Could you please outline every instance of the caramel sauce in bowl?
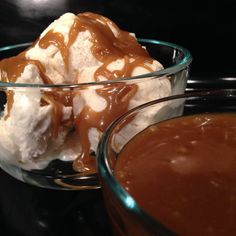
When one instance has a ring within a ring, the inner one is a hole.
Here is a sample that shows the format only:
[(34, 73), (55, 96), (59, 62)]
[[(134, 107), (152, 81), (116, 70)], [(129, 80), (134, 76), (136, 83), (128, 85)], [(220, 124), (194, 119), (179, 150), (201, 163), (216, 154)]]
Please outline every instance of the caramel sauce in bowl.
[[(31, 43), (7, 46), (0, 49), (0, 69), (1, 77), (0, 86), (2, 119), (6, 122), (11, 122), (11, 112), (14, 112), (13, 105), (17, 100), (19, 94), (37, 94), (40, 98), (39, 108), (47, 110), (50, 106), (50, 124), (47, 131), (50, 138), (38, 142), (42, 149), (47, 146), (60, 148), (47, 150), (40, 157), (40, 151), (32, 154), (32, 158), (36, 160), (35, 168), (24, 167), (24, 161), (20, 160), (18, 165), (14, 161), (0, 157), (0, 164), (2, 169), (23, 182), (46, 188), (69, 190), (92, 189), (100, 188), (100, 182), (97, 175), (96, 158), (96, 146), (101, 136), (113, 121), (136, 105), (153, 100), (158, 97), (184, 92), (189, 72), (189, 66), (191, 62), (191, 56), (188, 50), (173, 44), (156, 40), (140, 39), (138, 43), (132, 35), (125, 31), (120, 30), (115, 24), (108, 19), (92, 13), (84, 13), (78, 15), (71, 28), (66, 43), (62, 34), (50, 30), (41, 38), (34, 42), (42, 49), (46, 49), (52, 45), (60, 52), (66, 73), (65, 84), (57, 84), (47, 75), (45, 66), (39, 61), (27, 59), (26, 53), (31, 47)], [(93, 55), (101, 64), (94, 73), (94, 82), (85, 83), (79, 80), (79, 72), (71, 70), (70, 59), (70, 48), (79, 33), (88, 29), (92, 37), (92, 44), (91, 51)], [(35, 66), (39, 72), (43, 84), (15, 83), (28, 64)], [(157, 91), (145, 94), (146, 83), (164, 80), (168, 81), (169, 92)], [(105, 106), (101, 109), (86, 102), (91, 95), (96, 95)], [(120, 59), (124, 60), (124, 65), (121, 69), (109, 70), (107, 65)], [(164, 69), (154, 72), (150, 66), (154, 59), (162, 63)], [(138, 67), (144, 68), (148, 73), (132, 77), (132, 71)], [(42, 162), (43, 158), (50, 161), (38, 169), (37, 159)], [(109, 24), (119, 33), (115, 38)], [(63, 159), (67, 155), (71, 155), (71, 158)], [(138, 93), (143, 99), (136, 98)], [(26, 110), (25, 119), (29, 118)], [(67, 151), (72, 148), (74, 153)], [(70, 80), (71, 76), (75, 79)], [(108, 79), (103, 81), (104, 77)], [(3, 115), (4, 106), (5, 110)]]
[[(101, 181), (106, 207), (112, 223), (115, 235), (140, 236), (163, 235), (167, 236), (174, 235), (186, 236), (191, 235), (235, 235), (236, 231), (235, 223), (236, 217), (235, 211), (236, 207), (235, 195), (236, 135), (236, 89), (223, 89), (181, 94), (160, 99), (144, 104), (129, 111), (110, 126), (101, 140), (98, 147), (98, 171)], [(155, 119), (146, 123), (135, 131), (126, 136), (126, 140), (121, 145), (120, 140), (133, 117), (144, 117), (150, 110), (156, 113)]]

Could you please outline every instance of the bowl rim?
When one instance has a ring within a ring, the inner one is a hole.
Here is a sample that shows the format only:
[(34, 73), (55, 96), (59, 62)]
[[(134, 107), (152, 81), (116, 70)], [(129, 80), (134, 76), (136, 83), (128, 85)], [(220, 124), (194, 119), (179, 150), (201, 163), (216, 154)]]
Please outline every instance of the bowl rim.
[[(0, 82), (0, 88), (9, 87), (16, 87), (44, 88), (67, 88), (71, 89), (76, 88), (83, 86), (94, 86), (125, 82), (131, 82), (135, 80), (149, 79), (158, 78), (172, 74), (173, 74), (189, 66), (192, 61), (192, 56), (189, 50), (179, 45), (170, 42), (152, 39), (138, 38), (138, 42), (143, 43), (148, 43), (158, 45), (162, 45), (178, 50), (182, 52), (184, 56), (177, 64), (160, 70), (136, 76), (125, 78), (124, 78), (113, 80), (94, 82), (85, 83), (65, 84), (40, 84), (18, 83)], [(10, 50), (19, 48), (29, 46), (33, 43), (31, 42), (25, 42), (27, 43), (22, 43), (18, 44), (5, 46), (0, 48), (0, 52), (8, 51)]]
[(223, 95), (229, 97), (236, 96), (236, 89), (208, 89), (206, 90), (196, 91), (192, 92), (188, 92), (181, 94), (174, 95), (154, 100), (133, 108), (127, 112), (111, 123), (111, 124), (106, 131), (102, 136), (98, 145), (97, 154), (97, 166), (98, 172), (101, 182), (105, 181), (107, 185), (115, 195), (121, 205), (132, 214), (135, 215), (145, 223), (149, 225), (154, 230), (158, 228), (163, 230), (169, 235), (175, 235), (173, 232), (155, 219), (143, 209), (139, 205), (135, 200), (122, 186), (117, 180), (114, 175), (109, 165), (107, 156), (108, 150), (108, 144), (117, 125), (121, 124), (123, 120), (131, 115), (143, 110), (148, 107), (154, 106), (162, 102), (167, 102), (171, 100), (183, 99), (187, 99), (204, 98), (212, 96)]

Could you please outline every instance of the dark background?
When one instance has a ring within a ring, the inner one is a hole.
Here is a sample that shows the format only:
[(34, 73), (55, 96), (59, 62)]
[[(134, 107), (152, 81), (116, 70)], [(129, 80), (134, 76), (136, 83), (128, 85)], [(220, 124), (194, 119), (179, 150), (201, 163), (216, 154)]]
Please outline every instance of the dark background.
[[(193, 56), (191, 75), (191, 80), (196, 82), (192, 86), (197, 86), (202, 83), (209, 87), (235, 87), (236, 67), (236, 12), (235, 3), (227, 1), (204, 1), (153, 1), (145, 0), (141, 1), (109, 0), (86, 1), (72, 0), (0, 0), (0, 46), (4, 46), (19, 43), (27, 42), (35, 40), (45, 27), (64, 12), (70, 11), (74, 13), (89, 11), (99, 13), (113, 20), (121, 28), (131, 32), (135, 32), (137, 37), (158, 39), (179, 44), (190, 50)], [(101, 191), (66, 192), (41, 189), (18, 182), (0, 170), (0, 235), (32, 236), (77, 235), (88, 236), (111, 235), (109, 222), (103, 205)]]
[(236, 9), (234, 1), (178, 1), (139, 0), (135, 1), (119, 0), (48, 0), (0, 0), (0, 46), (35, 40), (36, 38), (49, 23), (63, 13), (69, 11), (76, 13), (87, 11), (91, 11), (102, 14), (113, 20), (123, 29), (131, 32), (135, 32), (137, 37), (158, 39), (171, 42), (182, 45), (190, 50), (194, 59), (192, 66), (192, 76), (202, 76), (231, 77), (236, 75), (235, 65), (236, 41)]

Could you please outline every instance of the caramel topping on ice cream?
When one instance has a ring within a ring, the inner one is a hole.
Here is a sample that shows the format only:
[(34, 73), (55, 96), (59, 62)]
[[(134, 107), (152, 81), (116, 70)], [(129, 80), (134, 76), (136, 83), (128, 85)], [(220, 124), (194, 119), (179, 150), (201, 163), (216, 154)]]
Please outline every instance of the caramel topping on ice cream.
[[(45, 69), (41, 62), (37, 60), (29, 60), (25, 58), (25, 53), (27, 52), (22, 52), (17, 56), (5, 59), (1, 61), (0, 62), (1, 75), (0, 78), (2, 82), (8, 82), (15, 83), (18, 78), (20, 77), (23, 72), (25, 67), (28, 65), (32, 64), (36, 66), (38, 68), (40, 76), (45, 84), (51, 84), (52, 82), (45, 73)], [(7, 115), (4, 117), (5, 121), (9, 116), (10, 111), (13, 103), (14, 103), (13, 98), (14, 100), (14, 92), (12, 91), (8, 91), (7, 94)]]
[[(135, 67), (140, 66), (147, 67), (144, 63), (154, 61), (150, 57), (148, 53), (137, 41), (129, 32), (123, 31), (118, 28), (113, 22), (106, 18), (97, 14), (91, 13), (82, 13), (77, 16), (70, 30), (69, 35), (68, 43), (66, 45), (64, 42), (64, 38), (62, 34), (55, 32), (51, 30), (44, 36), (39, 41), (39, 46), (45, 49), (52, 44), (57, 47), (60, 51), (67, 70), (68, 72), (69, 64), (69, 53), (70, 47), (75, 41), (77, 36), (80, 32), (88, 30), (92, 37), (93, 46), (92, 46), (91, 50), (94, 56), (99, 61), (103, 62), (103, 64), (95, 73), (95, 79), (98, 80), (98, 75), (102, 75), (108, 80), (131, 76), (132, 72)], [(120, 70), (115, 70), (114, 72), (110, 72), (106, 67), (112, 62), (122, 58), (126, 58), (125, 62), (125, 66)], [(117, 35), (116, 37), (109, 26), (110, 24), (115, 30)], [(133, 59), (132, 63), (128, 60), (127, 60), (127, 56)]]
[(33, 64), (33, 65), (37, 66), (38, 70), (39, 70), (40, 76), (45, 84), (52, 84), (52, 82), (45, 73), (45, 69), (44, 67), (39, 60), (34, 60), (26, 59), (25, 56), (26, 51), (21, 53), (17, 56), (8, 58), (1, 61), (0, 60), (1, 77), (1, 81), (4, 82), (9, 82), (13, 83), (17, 82), (17, 80), (21, 75), (23, 73), (24, 69), (27, 65)]
[[(54, 45), (59, 51), (63, 60), (66, 73), (70, 76), (70, 50), (77, 37), (80, 32), (87, 31), (91, 34), (91, 39), (92, 45), (90, 49), (93, 55), (101, 64), (94, 74), (94, 81), (100, 81), (102, 77), (106, 80), (112, 80), (131, 76), (135, 67), (143, 67), (149, 71), (153, 70), (146, 64), (154, 62), (147, 51), (139, 44), (134, 36), (128, 32), (120, 30), (112, 21), (105, 17), (93, 13), (87, 12), (78, 14), (73, 23), (70, 29), (67, 41), (62, 33), (56, 32), (51, 29), (44, 35), (35, 42), (40, 48), (47, 49), (50, 45)], [(74, 163), (74, 168), (79, 171), (82, 170), (91, 170), (91, 164), (95, 169), (94, 159), (90, 157), (90, 144), (88, 135), (90, 127), (96, 128), (103, 133), (110, 123), (120, 115), (127, 111), (130, 100), (135, 94), (137, 90), (137, 85), (127, 85), (121, 83), (104, 85), (102, 88), (96, 89), (96, 93), (106, 100), (107, 106), (103, 111), (99, 112), (94, 111), (87, 104), (76, 117), (72, 117), (69, 122), (70, 124), (75, 123), (76, 129), (78, 133), (82, 147), (82, 153)], [(37, 66), (41, 77), (45, 84), (51, 84), (52, 80), (46, 74), (44, 66), (38, 60), (30, 60), (25, 57), (27, 50), (17, 56), (4, 60), (0, 62), (1, 76), (1, 80), (5, 82), (17, 82), (17, 78), (23, 73), (25, 67), (30, 64)], [(54, 90), (56, 91), (44, 93), (42, 98), (41, 105), (53, 104), (53, 113), (52, 115), (53, 127), (52, 136), (57, 136), (61, 125), (64, 125), (62, 119), (62, 106), (72, 106), (73, 97), (80, 94), (67, 94)], [(112, 71), (108, 70), (108, 65), (114, 62), (119, 59), (124, 60), (124, 65), (121, 69)], [(13, 93), (8, 93), (7, 117), (8, 119), (13, 101)], [(76, 83), (80, 82), (79, 73)]]
[[(91, 160), (88, 159), (90, 148), (90, 144), (88, 136), (89, 128), (94, 127), (103, 132), (104, 132), (108, 125), (126, 111), (128, 110), (129, 101), (136, 92), (136, 86), (132, 85), (125, 85), (121, 83), (119, 85), (118, 83), (114, 85), (113, 84), (104, 86), (104, 88), (97, 90), (97, 93), (105, 99), (107, 103), (105, 110), (98, 112), (93, 111), (89, 106), (85, 106), (80, 114), (76, 118), (76, 125), (77, 131), (79, 135), (82, 147), (82, 152), (80, 156), (77, 161), (78, 167), (74, 162), (74, 168), (78, 170), (81, 168), (81, 160), (83, 160), (83, 166), (86, 170), (91, 168), (87, 166), (90, 166)], [(95, 165), (92, 166), (95, 167)]]

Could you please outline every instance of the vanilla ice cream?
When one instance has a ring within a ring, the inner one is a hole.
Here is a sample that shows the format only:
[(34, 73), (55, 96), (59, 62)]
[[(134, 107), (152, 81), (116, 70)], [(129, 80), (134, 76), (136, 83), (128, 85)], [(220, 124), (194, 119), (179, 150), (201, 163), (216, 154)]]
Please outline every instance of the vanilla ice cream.
[[(85, 85), (74, 89), (66, 87), (41, 89), (37, 87), (21, 87), (9, 89), (7, 93), (8, 100), (0, 122), (0, 150), (5, 161), (26, 169), (41, 169), (46, 167), (51, 160), (58, 159), (65, 161), (75, 161), (75, 170), (83, 170), (93, 157), (89, 154), (96, 153), (97, 145), (102, 134), (111, 122), (113, 120), (131, 108), (152, 100), (166, 96), (171, 95), (171, 85), (168, 78), (164, 77), (159, 79), (139, 79), (135, 82), (110, 83)], [(66, 13), (49, 25), (42, 33), (37, 41), (28, 49), (15, 57), (5, 59), (0, 62), (0, 71), (1, 81), (6, 82), (34, 84), (74, 84), (91, 83), (114, 80), (144, 74), (162, 69), (162, 65), (158, 61), (151, 58), (145, 48), (138, 43), (134, 34), (121, 30), (110, 20), (102, 16), (92, 13), (82, 13), (77, 15)], [(131, 124), (132, 129), (143, 124), (143, 119), (135, 118)], [(145, 120), (151, 119), (155, 114), (145, 114)]]

